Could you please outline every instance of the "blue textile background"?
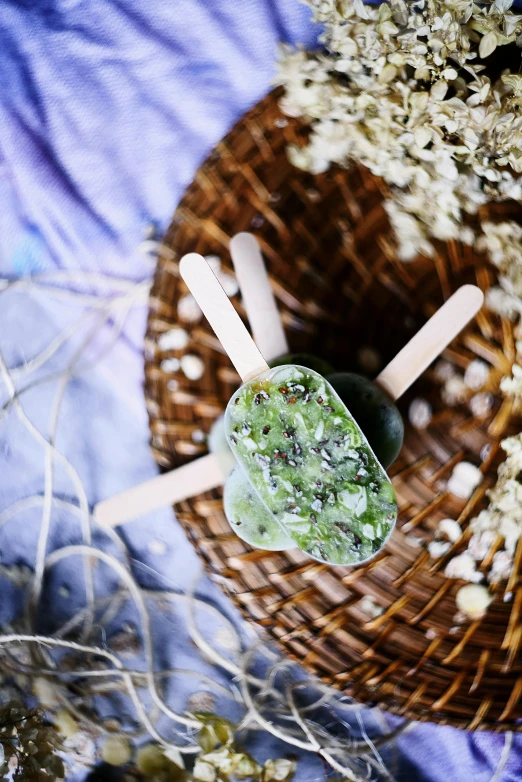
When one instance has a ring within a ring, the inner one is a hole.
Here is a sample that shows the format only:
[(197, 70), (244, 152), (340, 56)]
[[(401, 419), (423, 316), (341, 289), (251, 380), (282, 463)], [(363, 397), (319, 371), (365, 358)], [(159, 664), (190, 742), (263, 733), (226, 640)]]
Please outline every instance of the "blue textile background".
[[(137, 281), (151, 274), (150, 262), (136, 250), (151, 222), (165, 230), (177, 204), (199, 164), (240, 115), (265, 94), (271, 84), (278, 41), (313, 45), (318, 31), (310, 22), (309, 9), (293, 0), (0, 0), (0, 272), (10, 277), (50, 269), (99, 270)], [(149, 433), (142, 389), (142, 345), (145, 311), (132, 318), (107, 362), (69, 385), (57, 442), (79, 471), (91, 504), (152, 476), (157, 471), (148, 448)], [(424, 724), (401, 740), (402, 779), (412, 782), (488, 782), (498, 761), (505, 739), (486, 733), (469, 734)], [(16, 294), (0, 306), (0, 347), (10, 365), (36, 353), (71, 316), (69, 309), (43, 297), (33, 301)], [(126, 537), (137, 558), (157, 569), (182, 589), (189, 585), (198, 560), (169, 511), (126, 527)], [(10, 418), (0, 422), (0, 511), (16, 500), (42, 489), (41, 455)], [(0, 529), (0, 561), (7, 563), (32, 561), (39, 517), (28, 513), (24, 525)], [(162, 647), (165, 660), (179, 664), (192, 653), (183, 628), (162, 628)], [(49, 391), (26, 395), (27, 414), (45, 431)], [(18, 609), (16, 592), (4, 581), (0, 585), (0, 624), (12, 619)], [(513, 782), (522, 778), (522, 742), (518, 737), (500, 782)], [(58, 518), (52, 536), (53, 547), (75, 541), (78, 533)], [(322, 766), (311, 757), (300, 763), (298, 782), (323, 778)], [(165, 540), (168, 552), (163, 558), (146, 547), (152, 534)], [(66, 477), (57, 473), (57, 486), (66, 496), (71, 490)], [(207, 585), (208, 596), (225, 603), (213, 586)], [(58, 615), (63, 608), (57, 599), (52, 604)], [(74, 581), (74, 569), (61, 575)]]

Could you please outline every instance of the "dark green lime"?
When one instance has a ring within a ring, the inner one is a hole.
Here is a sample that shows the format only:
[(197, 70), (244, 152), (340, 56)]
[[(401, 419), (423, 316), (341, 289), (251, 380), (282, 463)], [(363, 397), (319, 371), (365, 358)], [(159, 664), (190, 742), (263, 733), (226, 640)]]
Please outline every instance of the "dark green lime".
[(354, 373), (343, 372), (330, 375), (326, 378), (335, 389), (362, 430), (381, 465), (386, 469), (394, 462), (398, 455), (402, 446), (404, 435), (404, 425), (399, 410), (383, 390), (366, 378)]

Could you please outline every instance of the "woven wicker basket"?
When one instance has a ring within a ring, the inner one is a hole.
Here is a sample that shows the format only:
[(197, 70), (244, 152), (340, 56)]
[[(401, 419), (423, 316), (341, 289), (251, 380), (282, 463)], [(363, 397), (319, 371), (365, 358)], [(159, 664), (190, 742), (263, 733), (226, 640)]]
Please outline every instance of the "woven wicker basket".
[[(495, 395), (495, 408), (483, 423), (472, 417), (466, 406), (445, 408), (433, 373), (427, 372), (400, 404), (405, 414), (412, 396), (421, 395), (431, 400), (436, 415), (426, 432), (408, 427), (401, 455), (390, 471), (400, 503), (399, 525), (382, 555), (360, 569), (332, 568), (314, 562), (296, 550), (282, 553), (254, 550), (234, 536), (224, 518), (220, 491), (200, 495), (176, 507), (178, 517), (209, 570), (229, 592), (246, 617), (262, 626), (284, 651), (320, 679), (364, 701), (414, 719), (475, 729), (522, 730), (522, 662), (520, 658), (522, 591), (518, 574), (522, 551), (519, 546), (516, 572), (508, 583), (499, 586), (486, 619), (455, 626), (455, 595), (461, 583), (442, 576), (447, 557), (430, 560), (425, 545), (441, 517), (457, 518), (465, 530), (471, 518), (488, 503), (484, 492), (494, 483), (500, 458), (499, 439), (512, 432), (510, 404), (498, 398), (498, 383), (516, 358), (511, 325), (485, 310), (445, 353), (462, 369), (478, 355), (492, 364), (490, 389)], [(187, 352), (201, 356), (206, 368), (202, 379), (194, 382), (162, 370), (157, 338), (179, 321), (176, 302), (187, 292), (178, 275), (177, 259), (187, 251), (219, 255), (229, 267), (228, 239), (239, 230), (253, 230), (261, 242), (292, 350), (313, 352), (329, 359), (338, 370), (357, 369), (358, 350), (366, 345), (374, 348), (386, 363), (457, 286), (472, 281), (485, 290), (494, 279), (493, 270), (467, 247), (453, 243), (440, 247), (437, 256), (405, 265), (396, 259), (382, 199), (386, 187), (364, 170), (334, 171), (315, 177), (290, 167), (285, 152), (287, 142), (302, 142), (307, 132), (296, 122), (281, 117), (274, 92), (244, 116), (201, 167), (175, 215), (160, 256), (151, 297), (146, 352), (146, 391), (154, 453), (161, 467), (171, 468), (206, 451), (197, 433), (207, 432), (240, 381), (205, 320), (187, 327), (192, 336)], [(486, 479), (467, 503), (459, 501), (444, 489), (455, 464), (464, 459), (479, 465)], [(368, 595), (381, 610), (370, 615)], [(244, 314), (238, 296), (233, 303)]]

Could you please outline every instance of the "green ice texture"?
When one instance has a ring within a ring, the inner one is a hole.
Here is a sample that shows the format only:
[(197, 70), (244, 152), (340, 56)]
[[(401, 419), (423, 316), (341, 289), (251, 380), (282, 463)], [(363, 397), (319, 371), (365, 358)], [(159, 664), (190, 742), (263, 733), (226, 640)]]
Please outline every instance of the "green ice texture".
[(236, 464), (225, 484), (224, 491), (224, 508), (226, 517), (235, 533), (243, 540), (254, 547), (267, 550), (278, 551), (294, 548), (296, 544), (285, 531), (258, 496), (240, 465)]

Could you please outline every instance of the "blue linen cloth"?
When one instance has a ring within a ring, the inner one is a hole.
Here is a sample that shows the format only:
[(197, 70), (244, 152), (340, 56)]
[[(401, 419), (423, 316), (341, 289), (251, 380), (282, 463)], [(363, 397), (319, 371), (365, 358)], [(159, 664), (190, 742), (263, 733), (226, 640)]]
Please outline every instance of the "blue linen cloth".
[[(151, 261), (136, 250), (151, 223), (163, 231), (199, 164), (232, 124), (270, 88), (278, 42), (314, 44), (318, 33), (308, 10), (296, 0), (146, 0), (0, 0), (0, 272), (10, 277), (58, 269), (97, 271), (138, 282), (151, 275)], [(148, 447), (149, 434), (142, 387), (143, 374), (142, 343), (146, 312), (144, 307), (129, 319), (108, 360), (74, 379), (66, 390), (56, 443), (70, 459), (84, 483), (90, 504), (152, 477), (157, 471)], [(504, 745), (504, 737), (486, 733), (468, 733), (422, 724), (401, 740), (401, 779), (416, 782), (486, 782), (491, 779)], [(0, 347), (10, 367), (36, 354), (76, 313), (72, 304), (41, 295), (29, 299), (20, 292), (2, 300), (0, 307)], [(168, 510), (125, 528), (126, 541), (138, 561), (135, 574), (146, 584), (149, 566), (181, 589), (190, 586), (198, 559)], [(42, 453), (11, 415), (0, 422), (0, 512), (14, 501), (43, 490)], [(0, 530), (0, 561), (8, 564), (33, 562), (41, 508), (30, 510), (14, 533), (9, 524)], [(158, 622), (156, 629), (161, 641), (163, 664), (182, 666), (194, 654), (182, 623), (175, 627)], [(74, 600), (74, 567), (69, 564), (49, 586), (53, 622), (70, 615), (69, 599)], [(25, 411), (43, 432), (47, 431), (52, 389), (44, 386), (24, 396)], [(59, 508), (54, 515), (50, 549), (78, 541), (78, 529)], [(12, 620), (21, 607), (15, 586), (1, 581), (0, 626)], [(522, 740), (517, 737), (500, 782), (514, 782), (522, 777)], [(321, 764), (309, 755), (299, 764), (298, 782), (324, 778)], [(57, 467), (54, 490), (64, 498), (73, 495), (70, 479)], [(209, 582), (204, 587), (209, 600), (226, 606), (228, 602)], [(163, 556), (147, 547), (152, 536), (164, 540), (168, 553)], [(257, 751), (261, 757), (273, 750), (271, 738), (258, 739)], [(67, 581), (72, 597), (58, 600), (52, 591)], [(111, 338), (109, 323), (98, 339), (98, 350)], [(46, 369), (59, 369), (65, 357), (59, 353)]]

